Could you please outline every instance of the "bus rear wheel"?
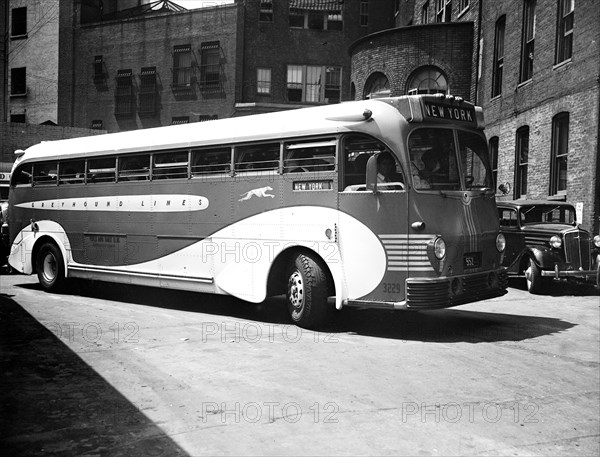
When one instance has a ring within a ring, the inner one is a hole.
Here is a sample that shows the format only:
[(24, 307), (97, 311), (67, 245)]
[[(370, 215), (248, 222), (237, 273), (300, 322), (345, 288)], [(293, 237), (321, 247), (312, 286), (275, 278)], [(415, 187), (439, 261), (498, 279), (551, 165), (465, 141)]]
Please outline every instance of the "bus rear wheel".
[(299, 254), (290, 265), (287, 276), (288, 280), (286, 297), (289, 312), (293, 322), (300, 327), (309, 328), (316, 328), (323, 324), (326, 319), (327, 313), (327, 278), (321, 265), (311, 256), (307, 254)]
[(38, 251), (36, 258), (36, 270), (39, 282), (44, 290), (51, 292), (55, 292), (59, 291), (63, 288), (65, 280), (64, 265), (64, 261), (59, 248), (53, 243), (44, 243)]

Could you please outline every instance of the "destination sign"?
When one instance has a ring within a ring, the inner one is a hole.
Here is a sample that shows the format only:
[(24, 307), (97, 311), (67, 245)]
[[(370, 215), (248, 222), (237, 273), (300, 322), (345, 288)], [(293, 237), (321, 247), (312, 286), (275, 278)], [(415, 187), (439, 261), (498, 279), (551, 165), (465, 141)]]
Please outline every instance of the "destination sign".
[(317, 181), (295, 181), (293, 184), (293, 191), (314, 191), (329, 190), (333, 189), (333, 180), (319, 180)]
[(470, 123), (476, 123), (475, 111), (473, 108), (439, 104), (438, 103), (424, 102), (425, 113), (426, 117), (431, 118)]

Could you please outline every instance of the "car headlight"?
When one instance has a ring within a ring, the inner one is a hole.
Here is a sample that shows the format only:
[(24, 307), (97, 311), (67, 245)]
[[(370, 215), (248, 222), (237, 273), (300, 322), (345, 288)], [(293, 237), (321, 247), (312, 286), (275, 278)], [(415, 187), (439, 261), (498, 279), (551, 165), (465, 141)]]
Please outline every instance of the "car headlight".
[(552, 247), (557, 249), (561, 247), (562, 245), (562, 241), (561, 237), (557, 235), (553, 235), (550, 240), (550, 244)]
[(600, 248), (600, 235), (595, 235), (593, 239), (593, 242), (596, 247)]
[(441, 260), (445, 255), (446, 249), (446, 245), (444, 240), (440, 237), (438, 237), (434, 242), (434, 253), (437, 259)]
[(496, 247), (498, 251), (499, 252), (503, 252), (505, 249), (506, 245), (506, 241), (504, 235), (501, 233), (499, 233), (496, 238)]

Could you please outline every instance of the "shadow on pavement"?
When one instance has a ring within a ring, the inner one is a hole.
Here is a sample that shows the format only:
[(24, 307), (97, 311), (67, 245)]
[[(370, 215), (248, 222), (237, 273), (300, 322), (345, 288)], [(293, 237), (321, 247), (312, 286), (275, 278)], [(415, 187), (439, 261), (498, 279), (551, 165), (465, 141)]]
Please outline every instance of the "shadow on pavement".
[[(461, 342), (478, 343), (508, 341), (522, 341), (567, 330), (577, 325), (557, 318), (482, 312), (466, 310), (459, 308), (431, 311), (397, 311), (345, 308), (340, 312), (332, 313), (330, 323), (319, 331), (331, 333), (352, 333), (375, 337), (426, 342), (455, 343)], [(205, 294), (129, 285), (101, 283), (92, 281), (74, 280), (70, 285), (68, 294), (119, 301), (154, 307), (221, 316), (225, 320), (230, 317), (277, 325), (292, 325), (283, 297), (273, 297), (260, 304), (253, 304), (228, 296)], [(18, 287), (40, 289), (39, 284), (23, 284)]]
[(50, 332), (8, 296), (0, 294), (0, 448), (3, 456), (74, 455), (150, 456), (155, 455), (183, 456), (188, 455), (179, 447), (157, 426)]
[[(540, 295), (555, 296), (600, 296), (600, 290), (595, 285), (588, 283), (580, 283), (561, 280), (549, 280), (547, 289)], [(511, 277), (509, 280), (509, 286), (513, 288), (525, 291), (527, 290), (525, 279), (518, 277)]]

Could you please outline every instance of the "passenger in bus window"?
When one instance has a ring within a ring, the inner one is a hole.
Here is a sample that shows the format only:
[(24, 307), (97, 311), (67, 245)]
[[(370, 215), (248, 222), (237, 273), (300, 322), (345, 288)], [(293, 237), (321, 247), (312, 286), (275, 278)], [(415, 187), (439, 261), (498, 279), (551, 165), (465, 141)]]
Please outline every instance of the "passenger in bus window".
[(377, 164), (378, 168), (377, 179), (378, 184), (383, 184), (383, 186), (378, 186), (383, 190), (400, 190), (404, 189), (404, 186), (402, 174), (398, 172), (397, 165), (395, 160), (389, 151), (384, 151), (377, 157)]

